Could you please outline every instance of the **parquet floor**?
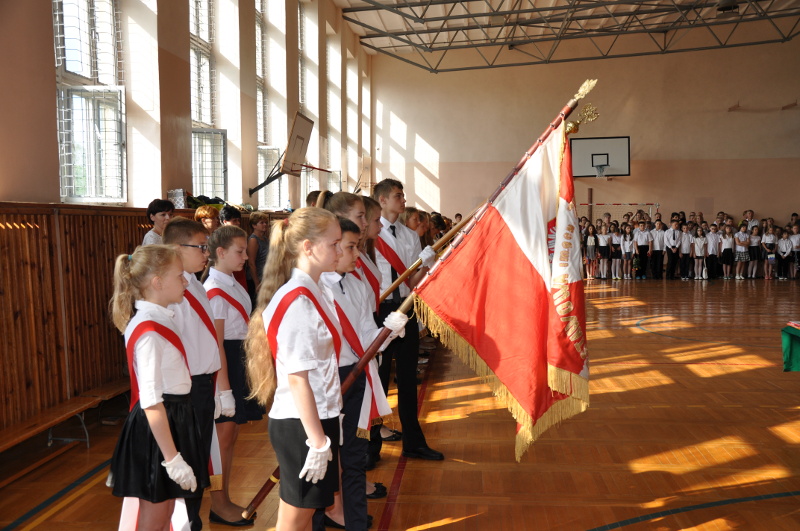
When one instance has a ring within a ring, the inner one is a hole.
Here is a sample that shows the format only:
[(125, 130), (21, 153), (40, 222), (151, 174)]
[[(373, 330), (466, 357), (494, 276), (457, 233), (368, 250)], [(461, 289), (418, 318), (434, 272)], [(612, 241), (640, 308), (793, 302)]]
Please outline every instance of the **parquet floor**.
[[(390, 498), (369, 503), (378, 530), (586, 530), (623, 528), (630, 531), (688, 529), (800, 530), (800, 373), (782, 373), (780, 330), (787, 320), (800, 318), (800, 282), (769, 282), (761, 281), (713, 282), (587, 282), (587, 322), (592, 370), (590, 410), (547, 432), (518, 464), (514, 460), (514, 422), (473, 374), (455, 357), (442, 349), (433, 355), (423, 386), (424, 402), (421, 413), (429, 444), (447, 455), (444, 463), (400, 459), (398, 443), (386, 443), (383, 459), (369, 477), (390, 487)], [(77, 444), (51, 462), (0, 490), (0, 526), (24, 529), (115, 530), (120, 504), (104, 485), (105, 473), (118, 428), (93, 423), (91, 450)], [(246, 426), (239, 439), (233, 481), (233, 499), (246, 504), (276, 465), (266, 433), (266, 422)], [(5, 473), (45, 446), (40, 439), (0, 456), (0, 473)], [(272, 492), (260, 509), (255, 529), (270, 529), (276, 519), (277, 491)]]

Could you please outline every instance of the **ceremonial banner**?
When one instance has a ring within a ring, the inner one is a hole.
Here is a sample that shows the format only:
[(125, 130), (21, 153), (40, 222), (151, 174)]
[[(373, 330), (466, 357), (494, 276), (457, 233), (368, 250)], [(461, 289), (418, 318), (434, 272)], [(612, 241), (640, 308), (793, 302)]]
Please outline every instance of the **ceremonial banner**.
[(551, 426), (586, 409), (589, 403), (584, 301), (581, 267), (580, 232), (575, 211), (570, 156), (562, 122), (547, 138), (493, 202), (476, 215), (476, 222), (458, 245), (447, 253), (416, 290), (415, 310), (422, 322), (490, 385), (494, 393), (509, 409), (518, 423), (515, 451), (518, 461), (532, 442)]

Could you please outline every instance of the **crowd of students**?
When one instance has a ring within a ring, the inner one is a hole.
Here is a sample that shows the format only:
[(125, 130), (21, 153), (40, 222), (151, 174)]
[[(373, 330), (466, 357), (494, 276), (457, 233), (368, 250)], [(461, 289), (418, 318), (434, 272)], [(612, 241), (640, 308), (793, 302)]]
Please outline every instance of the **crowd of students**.
[[(404, 457), (442, 461), (443, 454), (429, 447), (416, 414), (419, 353), (435, 348), (428, 337), (420, 346), (420, 327), (414, 317), (398, 311), (402, 301), (437, 258), (429, 243), (449, 227), (444, 217), (406, 208), (402, 183), (388, 179), (377, 184), (372, 198), (342, 192), (307, 198), (316, 205), (299, 209), (268, 227), (268, 216), (257, 212), (250, 214), (251, 236), (238, 227), (242, 214), (234, 208), (199, 207), (194, 220), (172, 216), (175, 207), (167, 200), (154, 200), (146, 212), (153, 225), (139, 248), (117, 258), (111, 307), (114, 325), (125, 334), (133, 404), (115, 448), (108, 482), (117, 496), (138, 500), (137, 527), (169, 530), (177, 499), (184, 499), (191, 530), (201, 529), (200, 505), (204, 489), (211, 487), (211, 522), (235, 526), (252, 526), (255, 516), (245, 520), (242, 507), (229, 499), (229, 482), (239, 425), (269, 416), (269, 437), (280, 466), (278, 529), (370, 528), (367, 499), (387, 496), (386, 486), (366, 480), (366, 471), (378, 463), (383, 441), (401, 441)], [(380, 348), (380, 364), (374, 359), (342, 397), (341, 385), (384, 327), (390, 332)], [(384, 429), (381, 420), (392, 412), (386, 399), (394, 357), (401, 431)], [(384, 301), (379, 296), (418, 258), (423, 265)]]
[(656, 279), (706, 280), (720, 278), (724, 280), (764, 279), (769, 280), (795, 280), (800, 268), (800, 219), (797, 213), (792, 213), (787, 224), (780, 226), (772, 218), (756, 219), (752, 210), (745, 210), (738, 224), (732, 215), (720, 211), (712, 222), (705, 220), (702, 213), (673, 212), (668, 223), (663, 222), (658, 212), (652, 218), (640, 210), (624, 214), (622, 220), (613, 220), (607, 212), (593, 224), (587, 217), (581, 217), (582, 245), (586, 278), (607, 280)]

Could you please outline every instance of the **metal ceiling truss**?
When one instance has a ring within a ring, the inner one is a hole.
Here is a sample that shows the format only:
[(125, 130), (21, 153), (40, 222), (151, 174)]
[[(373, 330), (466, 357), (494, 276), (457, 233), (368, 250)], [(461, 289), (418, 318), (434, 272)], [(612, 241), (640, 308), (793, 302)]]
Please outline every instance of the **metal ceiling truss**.
[(754, 45), (789, 41), (800, 33), (800, 0), (720, 0), (708, 1), (654, 0), (641, 2), (589, 0), (448, 0), (409, 1), (346, 0), (350, 6), (343, 8), (343, 18), (353, 26), (365, 48), (387, 55), (434, 73), (467, 70), (651, 55)]

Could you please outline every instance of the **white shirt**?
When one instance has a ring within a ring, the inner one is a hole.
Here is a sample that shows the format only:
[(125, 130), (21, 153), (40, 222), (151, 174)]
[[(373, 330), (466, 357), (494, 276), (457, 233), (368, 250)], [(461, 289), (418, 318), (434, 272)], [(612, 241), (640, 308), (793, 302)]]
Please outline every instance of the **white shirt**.
[(665, 232), (664, 238), (666, 247), (671, 248), (678, 247), (681, 237), (682, 231), (679, 229), (668, 228)]
[[(342, 401), (337, 359), (332, 334), (316, 307), (308, 297), (301, 295), (289, 305), (280, 323), (276, 336), (277, 347), (276, 368), (277, 387), (273, 404), (268, 416), (276, 419), (299, 418), (299, 414), (289, 387), (288, 375), (308, 371), (309, 383), (313, 392), (319, 419), (338, 418)], [(268, 330), (277, 306), (290, 291), (301, 286), (309, 289), (328, 316), (340, 337), (344, 340), (334, 307), (332, 291), (321, 278), (319, 284), (315, 283), (307, 273), (295, 268), (289, 281), (278, 289), (263, 313), (264, 327)]]
[(695, 257), (700, 258), (704, 257), (706, 253), (706, 247), (707, 239), (704, 237), (696, 237), (696, 235), (693, 239), (694, 247), (694, 251)]
[(634, 236), (634, 240), (637, 245), (646, 246), (652, 241), (653, 241), (653, 237), (651, 233), (645, 230), (639, 230)]
[(765, 234), (762, 238), (762, 243), (767, 244), (774, 244), (776, 241), (776, 236), (773, 234)]
[[(398, 221), (392, 224), (382, 216), (381, 221), (383, 227), (379, 236), (391, 247), (392, 247), (405, 266), (407, 268), (417, 260), (421, 251), (421, 244), (417, 233), (409, 229), (404, 225)], [(382, 276), (381, 283), (381, 289), (383, 293), (392, 283), (391, 268), (389, 263), (376, 247), (376, 264)], [(408, 296), (411, 291), (404, 282), (399, 288), (400, 295), (404, 298)], [(395, 226), (396, 237), (392, 235), (390, 228), (391, 225)], [(404, 271), (397, 271), (397, 276), (401, 275)]]
[[(248, 325), (239, 311), (220, 295), (209, 300), (214, 320), (225, 320), (224, 335), (224, 340), (243, 340), (247, 335)], [(232, 275), (227, 275), (212, 267), (209, 271), (209, 275), (204, 284), (206, 292), (216, 287), (223, 290), (241, 304), (248, 316), (252, 311), (252, 304), (248, 293)]]
[(788, 239), (792, 242), (794, 250), (796, 251), (800, 250), (800, 234), (790, 234)]
[(747, 251), (747, 247), (749, 246), (749, 235), (747, 232), (741, 233), (743, 232), (737, 232), (734, 236), (735, 241), (736, 245), (736, 250), (743, 252)]
[[(163, 402), (162, 394), (186, 395), (191, 391), (191, 377), (182, 353), (165, 338), (156, 332), (146, 332), (135, 343), (133, 357), (133, 366), (139, 389), (139, 400), (141, 408), (145, 409)], [(154, 321), (172, 330), (180, 337), (180, 333), (174, 320), (174, 312), (162, 306), (142, 300), (135, 301), (136, 313), (127, 326), (125, 332), (126, 345), (137, 325), (145, 321)]]
[(781, 238), (777, 243), (777, 250), (778, 254), (784, 257), (790, 256), (793, 249), (792, 241), (788, 238)]
[(654, 229), (650, 232), (653, 243), (653, 251), (663, 251), (665, 248), (665, 232), (663, 229), (661, 230)]
[(725, 237), (724, 234), (721, 238), (722, 246), (722, 250), (731, 249), (732, 251), (733, 247), (733, 243), (734, 239), (733, 237)]
[(161, 235), (157, 234), (153, 229), (147, 232), (143, 239), (142, 246), (152, 245), (153, 244), (163, 244), (163, 240)]
[(715, 255), (719, 254), (719, 244), (721, 240), (721, 235), (717, 232), (711, 232), (706, 234), (708, 255)]
[(687, 232), (681, 232), (680, 240), (678, 245), (679, 249), (682, 254), (688, 254), (691, 252), (691, 248), (693, 243), (693, 238), (691, 234)]
[[(186, 352), (190, 369), (191, 375), (213, 374), (221, 368), (220, 355), (216, 335), (212, 335), (198, 313), (193, 308), (185, 297), (180, 304), (171, 304), (168, 308), (175, 313), (175, 321), (179, 330)], [(194, 275), (184, 271), (183, 276), (188, 281), (187, 291), (196, 298), (208, 316), (210, 322), (213, 328), (214, 316), (206, 292), (203, 286)]]
[(612, 236), (613, 235), (608, 233), (604, 234), (600, 233), (601, 234), (597, 234), (598, 244), (599, 247), (607, 247)]
[(755, 246), (759, 247), (760, 245), (761, 240), (761, 236), (759, 235), (750, 235), (749, 244), (750, 247)]
[(633, 239), (629, 240), (625, 239), (624, 235), (621, 240), (621, 249), (623, 253), (629, 253), (634, 251), (635, 242)]
[[(365, 351), (382, 330), (376, 326), (369, 305), (369, 298), (373, 299), (372, 303), (374, 306), (374, 299), (364, 286), (365, 285), (351, 274), (347, 274), (330, 287), (334, 298), (341, 308), (359, 337), (361, 349)], [(349, 342), (343, 337), (343, 344), (340, 356), (339, 365), (343, 367), (357, 363), (359, 359)]]

